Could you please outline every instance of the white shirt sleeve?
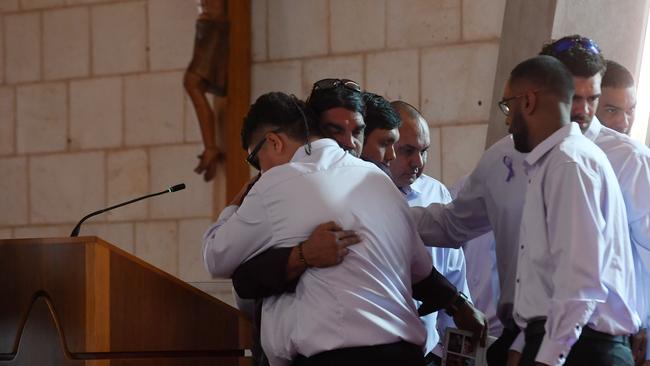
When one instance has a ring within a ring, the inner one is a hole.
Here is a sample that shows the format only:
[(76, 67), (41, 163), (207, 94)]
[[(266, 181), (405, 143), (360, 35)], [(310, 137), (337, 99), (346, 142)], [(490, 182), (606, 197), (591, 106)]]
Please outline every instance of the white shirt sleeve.
[[(631, 154), (624, 163), (626, 167), (620, 171), (624, 172), (620, 178), (621, 186), (624, 193), (630, 231), (630, 238), (635, 250), (635, 264), (641, 266), (636, 272), (638, 276), (644, 277), (636, 279), (640, 282), (637, 287), (639, 300), (639, 314), (643, 322), (643, 327), (649, 327), (648, 319), (650, 314), (650, 201), (648, 197), (650, 193), (650, 157), (643, 155)], [(647, 354), (650, 356), (650, 349)]]
[[(607, 297), (607, 290), (603, 283), (603, 277), (601, 271), (605, 248), (603, 234), (605, 224), (600, 205), (603, 192), (600, 177), (595, 177), (575, 163), (565, 163), (550, 171), (545, 183), (544, 200), (546, 207), (547, 232), (549, 245), (549, 270), (552, 274), (553, 292), (545, 327), (546, 332), (535, 360), (550, 365), (561, 365), (595, 309), (596, 302), (604, 302)], [(607, 189), (618, 189), (614, 185)]]
[(234, 206), (228, 206), (221, 213), (217, 222), (210, 227), (203, 238), (203, 254), (204, 264), (213, 277), (229, 278), (237, 267), (248, 259), (268, 248), (272, 233), (272, 227), (267, 217), (265, 208), (260, 196), (253, 187), (240, 207)]
[(473, 173), (469, 178), (454, 200), (446, 205), (433, 203), (427, 207), (411, 207), (411, 214), (417, 226), (420, 236), (427, 245), (432, 245), (443, 247), (459, 248), (463, 242), (470, 240), (482, 234), (492, 230), (489, 220), (486, 206), (483, 195), (482, 183), (476, 182), (477, 178)]
[[(442, 273), (457, 289), (465, 294), (471, 302), (471, 296), (466, 275), (466, 264), (464, 254), (462, 249), (450, 249), (446, 261), (447, 265)], [(437, 329), (439, 336), (439, 342), (443, 342), (446, 330), (448, 327), (457, 328), (452, 318), (444, 311), (438, 311), (437, 322)]]
[(522, 353), (525, 345), (525, 336), (523, 331), (521, 331), (517, 336), (511, 345), (509, 349), (511, 351)]

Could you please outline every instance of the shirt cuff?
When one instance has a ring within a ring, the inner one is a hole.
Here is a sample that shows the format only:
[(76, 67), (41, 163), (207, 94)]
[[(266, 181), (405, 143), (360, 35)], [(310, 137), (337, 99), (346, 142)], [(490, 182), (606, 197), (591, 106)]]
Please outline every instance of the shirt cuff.
[(535, 360), (536, 362), (540, 362), (548, 365), (555, 366), (559, 366), (563, 365), (570, 351), (571, 347), (567, 347), (567, 345), (560, 342), (556, 342), (551, 340), (545, 335)]
[(524, 333), (522, 330), (517, 336), (511, 345), (509, 349), (510, 351), (514, 351), (520, 353), (522, 353), (525, 345), (525, 338)]

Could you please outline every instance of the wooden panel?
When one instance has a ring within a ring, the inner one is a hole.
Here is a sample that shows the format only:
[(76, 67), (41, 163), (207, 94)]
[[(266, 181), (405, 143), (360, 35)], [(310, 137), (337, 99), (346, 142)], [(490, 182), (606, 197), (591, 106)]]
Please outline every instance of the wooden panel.
[(83, 366), (84, 362), (68, 358), (64, 353), (52, 315), (46, 303), (45, 298), (41, 297), (35, 302), (27, 322), (25, 326), (16, 358), (10, 361), (4, 361), (0, 360), (0, 365), (21, 366), (48, 365), (67, 366)]
[[(170, 281), (163, 273), (156, 270), (143, 271), (141, 265), (113, 253), (111, 260), (111, 347), (113, 351), (125, 351), (131, 349), (141, 349), (151, 351), (180, 349), (187, 350), (201, 350), (214, 349), (217, 344), (222, 349), (236, 349), (238, 345), (238, 311), (199, 291), (187, 286), (180, 286), (174, 281)], [(218, 332), (219, 328), (231, 330), (227, 336), (225, 332)], [(165, 300), (164, 304), (160, 303), (161, 299)]]
[[(0, 302), (0, 341), (0, 353), (12, 352), (17, 335), (24, 322), (36, 292), (43, 291), (52, 299), (52, 304), (58, 313), (61, 326), (66, 330), (66, 341), (71, 350), (80, 351), (85, 348), (84, 331), (85, 327), (85, 253), (84, 240), (80, 238), (61, 241), (51, 246), (55, 242), (42, 239), (14, 240), (0, 241), (0, 287), (5, 295)], [(73, 331), (79, 328), (83, 331)]]
[[(86, 292), (89, 296), (86, 296), (86, 350), (93, 352), (110, 349), (110, 253), (108, 247), (98, 245), (86, 244)], [(110, 360), (99, 360), (97, 361), (87, 361), (85, 366), (110, 366)]]
[(228, 101), (225, 130), (226, 140), (226, 174), (227, 179), (226, 194), (228, 203), (238, 193), (240, 189), (250, 178), (250, 171), (245, 161), (246, 155), (241, 146), (240, 134), (243, 118), (246, 114), (250, 106), (251, 74), (251, 9), (250, 0), (228, 0), (229, 17), (231, 25), (230, 34), (230, 50), (228, 72)]

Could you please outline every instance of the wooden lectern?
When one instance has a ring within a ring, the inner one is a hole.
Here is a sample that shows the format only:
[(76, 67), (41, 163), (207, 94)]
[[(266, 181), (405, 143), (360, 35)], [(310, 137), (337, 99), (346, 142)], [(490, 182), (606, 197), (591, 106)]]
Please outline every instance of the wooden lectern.
[(250, 348), (250, 325), (239, 311), (201, 291), (96, 237), (0, 240), (0, 365), (90, 365), (94, 366), (123, 365), (247, 365), (251, 360), (244, 358), (244, 349)]

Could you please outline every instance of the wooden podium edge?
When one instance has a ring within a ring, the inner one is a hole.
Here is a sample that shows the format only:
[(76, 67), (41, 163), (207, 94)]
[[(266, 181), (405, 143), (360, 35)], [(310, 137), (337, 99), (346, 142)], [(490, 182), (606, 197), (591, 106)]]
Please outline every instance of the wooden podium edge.
[(43, 291), (38, 291), (33, 296), (29, 307), (25, 313), (21, 322), (13, 348), (11, 353), (0, 353), (0, 361), (13, 361), (16, 357), (20, 348), (20, 343), (30, 314), (38, 300), (44, 301), (47, 306), (55, 327), (61, 349), (65, 357), (72, 360), (97, 360), (120, 359), (145, 359), (168, 358), (212, 358), (235, 357), (245, 357), (245, 349), (215, 350), (173, 351), (135, 351), (131, 352), (127, 351), (117, 352), (70, 352), (66, 340), (64, 332), (61, 326), (57, 312), (49, 295)]
[[(34, 238), (6, 239), (0, 240), (0, 245), (30, 244), (35, 245), (51, 245), (76, 243), (80, 245), (88, 245), (95, 244), (104, 250), (94, 250), (86, 252), (86, 263), (92, 263), (93, 256), (99, 256), (106, 260), (105, 265), (109, 265), (108, 261), (111, 253), (115, 254), (137, 263), (141, 266), (214, 304), (227, 305), (222, 309), (230, 312), (239, 318), (239, 343), (244, 347), (235, 349), (216, 350), (212, 349), (185, 351), (131, 351), (109, 352), (70, 352), (58, 314), (50, 297), (44, 290), (36, 291), (32, 296), (29, 306), (24, 311), (17, 329), (11, 352), (7, 353), (0, 353), (0, 361), (5, 362), (14, 360), (18, 354), (20, 347), (20, 343), (33, 308), (38, 301), (45, 302), (57, 333), (62, 351), (65, 357), (74, 360), (144, 359), (161, 358), (207, 358), (246, 357), (247, 343), (246, 339), (250, 337), (249, 322), (239, 310), (170, 274), (115, 246), (96, 236), (85, 236), (70, 238)], [(88, 309), (94, 309), (93, 314), (87, 314), (87, 320), (94, 319), (94, 323), (109, 321), (108, 312), (103, 320), (102, 309), (97, 309), (94, 304), (86, 304), (93, 306)], [(104, 277), (100, 274), (101, 270), (95, 267), (86, 269), (87, 274), (101, 281), (110, 281), (109, 277)], [(101, 339), (89, 339), (91, 344), (99, 345), (110, 340), (103, 338)], [(97, 292), (95, 286), (87, 283), (86, 289)], [(108, 300), (110, 295), (106, 293), (104, 297)], [(93, 326), (88, 322), (88, 326)]]
[(4, 239), (0, 240), (0, 245), (5, 244), (24, 244), (22, 243), (39, 244), (86, 243), (95, 243), (106, 248), (111, 252), (133, 261), (156, 274), (169, 280), (180, 286), (184, 287), (198, 295), (213, 303), (225, 305), (228, 307), (227, 310), (241, 317), (241, 314), (239, 310), (207, 293), (195, 287), (173, 275), (166, 272), (161, 269), (154, 266), (132, 254), (112, 244), (97, 236), (82, 236), (78, 237), (50, 238), (34, 238)]

